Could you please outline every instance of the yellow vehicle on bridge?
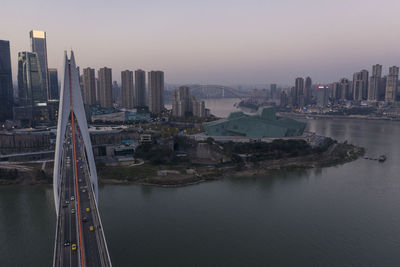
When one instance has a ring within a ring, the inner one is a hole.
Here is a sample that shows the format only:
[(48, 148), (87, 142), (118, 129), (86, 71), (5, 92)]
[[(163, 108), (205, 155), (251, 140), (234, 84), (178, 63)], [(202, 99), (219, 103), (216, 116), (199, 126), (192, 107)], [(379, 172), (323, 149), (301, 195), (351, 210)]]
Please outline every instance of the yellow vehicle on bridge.
[(90, 208), (86, 208), (86, 212), (90, 212)]
[(90, 226), (89, 229), (90, 231), (94, 231), (94, 227), (92, 226)]
[(72, 251), (75, 251), (77, 248), (76, 244), (72, 244), (72, 248), (71, 246)]

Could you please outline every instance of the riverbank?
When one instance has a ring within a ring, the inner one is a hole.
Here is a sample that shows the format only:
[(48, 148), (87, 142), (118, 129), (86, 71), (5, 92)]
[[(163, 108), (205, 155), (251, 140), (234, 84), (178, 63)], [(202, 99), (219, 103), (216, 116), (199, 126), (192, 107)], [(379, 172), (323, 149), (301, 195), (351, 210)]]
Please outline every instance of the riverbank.
[[(176, 187), (192, 185), (208, 181), (240, 176), (245, 177), (257, 175), (265, 175), (282, 170), (300, 170), (338, 165), (355, 160), (364, 154), (364, 149), (347, 143), (339, 143), (327, 138), (328, 143), (318, 148), (311, 149), (304, 141), (294, 141), (278, 140), (274, 143), (246, 144), (225, 145), (229, 147), (222, 148), (219, 143), (210, 145), (210, 149), (218, 148), (224, 150), (219, 161), (193, 159), (185, 162), (156, 164), (148, 161), (140, 165), (123, 162), (101, 163), (97, 165), (97, 169), (99, 184), (136, 184), (165, 187)], [(0, 164), (0, 185), (15, 185), (52, 184), (52, 163), (46, 165), (40, 164), (13, 164)], [(244, 150), (243, 154), (235, 154), (231, 152), (235, 149)], [(230, 151), (229, 156), (226, 151)]]
[(400, 121), (400, 118), (385, 117), (381, 116), (359, 115), (335, 115), (313, 114), (299, 113), (287, 112), (279, 112), (276, 114), (282, 117), (292, 118), (309, 119), (340, 119), (355, 120), (353, 119), (360, 120), (371, 120), (378, 121), (376, 120), (387, 121)]
[(160, 165), (155, 165), (147, 163), (141, 166), (143, 168), (125, 166), (103, 167), (98, 170), (99, 179), (100, 183), (107, 184), (136, 184), (166, 187), (176, 187), (185, 186), (232, 177), (250, 177), (256, 175), (267, 175), (281, 171), (295, 171), (313, 168), (319, 168), (343, 164), (353, 161), (364, 155), (364, 149), (347, 143), (333, 143), (323, 153), (314, 153), (309, 155), (275, 159), (271, 159), (251, 162), (250, 160), (234, 163), (220, 164), (213, 166), (201, 166), (194, 164)]
[(53, 163), (47, 164), (40, 163), (6, 162), (0, 162), (0, 185), (24, 185), (47, 184), (52, 184), (52, 177)]

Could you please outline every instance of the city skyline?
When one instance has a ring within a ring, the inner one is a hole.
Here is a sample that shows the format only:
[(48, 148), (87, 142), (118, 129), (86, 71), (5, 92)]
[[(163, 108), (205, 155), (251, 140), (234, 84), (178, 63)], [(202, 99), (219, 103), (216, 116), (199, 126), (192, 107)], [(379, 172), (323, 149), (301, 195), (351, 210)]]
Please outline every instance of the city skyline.
[[(43, 1), (46, 10), (53, 13), (40, 19), (35, 15), (41, 6), (28, 1), (22, 11), (17, 4), (6, 1), (4, 6), (5, 14), (0, 20), (4, 24), (10, 21), (15, 22), (12, 27), (3, 30), (1, 39), (10, 41), (13, 72), (13, 81), (16, 81), (16, 63), (17, 53), (21, 51), (29, 51), (29, 30), (45, 30), (47, 34), (48, 64), (49, 68), (62, 68), (62, 52), (72, 47), (80, 59), (78, 65), (82, 68), (90, 67), (97, 69), (105, 65), (111, 67), (118, 82), (120, 72), (126, 69), (163, 70), (167, 75), (166, 83), (266, 84), (270, 83), (289, 84), (296, 77), (311, 75), (316, 82), (324, 83), (334, 81), (344, 77), (350, 78), (351, 73), (378, 63), (384, 66), (383, 72), (388, 72), (388, 66), (399, 65), (400, 56), (397, 51), (400, 44), (400, 39), (391, 33), (400, 24), (395, 11), (400, 5), (397, 1), (385, 1), (377, 3), (370, 1), (336, 1), (332, 3), (310, 1), (282, 1), (278, 3), (251, 1), (245, 3), (220, 1), (211, 6), (210, 2), (196, 3), (174, 1), (166, 3), (157, 3), (160, 7), (152, 14), (154, 3), (134, 3), (118, 1), (111, 7), (102, 2), (95, 5), (89, 1), (81, 4), (79, 10), (74, 10), (76, 18), (71, 24), (65, 25), (61, 22), (65, 15), (55, 12), (57, 4), (47, 1)], [(18, 11), (23, 19), (18, 20), (11, 15)], [(111, 14), (114, 19), (103, 21), (103, 17)], [(334, 16), (340, 12), (342, 18), (339, 22)], [(137, 16), (125, 16), (134, 11)], [(66, 7), (66, 14), (73, 7)], [(360, 26), (367, 30), (359, 30)], [(374, 39), (370, 36), (374, 31)]]

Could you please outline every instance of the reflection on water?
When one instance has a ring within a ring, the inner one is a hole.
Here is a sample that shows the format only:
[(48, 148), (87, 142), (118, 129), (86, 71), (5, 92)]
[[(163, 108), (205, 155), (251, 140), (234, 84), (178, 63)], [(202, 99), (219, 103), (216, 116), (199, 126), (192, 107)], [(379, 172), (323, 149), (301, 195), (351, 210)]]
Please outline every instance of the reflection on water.
[[(400, 123), (386, 122), (343, 120), (307, 120), (309, 129), (342, 141), (347, 140), (352, 143), (365, 147), (369, 156), (389, 155), (385, 164), (363, 159), (339, 166), (299, 171), (276, 172), (267, 177), (259, 176), (225, 179), (182, 188), (162, 188), (143, 186), (106, 185), (100, 188), (100, 210), (113, 266), (323, 266), (400, 266), (399, 242), (400, 238), (400, 178), (398, 138), (400, 131)], [(0, 187), (0, 248), (1, 266), (51, 266), (55, 221), (51, 187), (36, 186), (32, 187)]]
[(226, 98), (224, 99), (204, 99), (206, 108), (210, 109), (211, 114), (215, 115), (215, 116), (223, 118), (228, 116), (231, 112), (237, 111), (241, 111), (235, 107), (234, 106), (235, 103), (239, 103), (241, 99), (235, 98)]

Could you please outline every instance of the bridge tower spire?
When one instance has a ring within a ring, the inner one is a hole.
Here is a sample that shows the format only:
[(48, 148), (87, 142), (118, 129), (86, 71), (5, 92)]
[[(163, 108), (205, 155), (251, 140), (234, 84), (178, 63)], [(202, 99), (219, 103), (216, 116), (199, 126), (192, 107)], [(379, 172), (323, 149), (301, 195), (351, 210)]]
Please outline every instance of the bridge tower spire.
[(65, 61), (64, 82), (60, 95), (56, 143), (54, 166), (53, 179), (54, 198), (57, 215), (58, 215), (60, 203), (60, 196), (62, 163), (62, 150), (65, 139), (66, 130), (70, 116), (72, 110), (77, 123), (79, 125), (87, 158), (89, 170), (90, 179), (96, 199), (98, 199), (98, 188), (97, 175), (92, 148), (83, 102), (79, 80), (79, 74), (76, 65), (73, 51), (71, 51), (70, 59), (68, 59), (67, 52), (65, 52), (64, 61)]

